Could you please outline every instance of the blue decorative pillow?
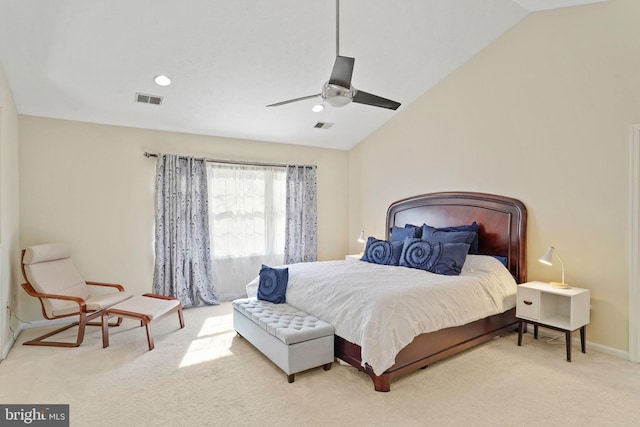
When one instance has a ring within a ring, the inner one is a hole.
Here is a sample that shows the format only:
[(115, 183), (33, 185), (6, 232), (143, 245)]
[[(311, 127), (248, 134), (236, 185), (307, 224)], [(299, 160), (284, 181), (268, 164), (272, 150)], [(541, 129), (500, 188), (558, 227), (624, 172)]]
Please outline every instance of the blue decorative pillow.
[(272, 268), (265, 265), (262, 265), (259, 275), (259, 282), (257, 294), (257, 299), (268, 301), (277, 304), (286, 303), (286, 291), (288, 283), (288, 268)]
[(416, 238), (407, 238), (404, 243), (399, 263), (400, 266), (420, 269), (429, 271), (437, 261), (440, 255), (442, 249), (441, 245)]
[(372, 263), (384, 265), (398, 265), (398, 261), (402, 252), (403, 241), (392, 242), (377, 239), (373, 237), (369, 237), (367, 241), (363, 255), (361, 260)]
[[(479, 226), (475, 220), (472, 224), (463, 225), (459, 226), (453, 226), (437, 228), (431, 227), (438, 231), (451, 232), (465, 231), (470, 232), (475, 232), (476, 234), (474, 238), (470, 243), (469, 254), (478, 254), (479, 250), (479, 241), (478, 236)], [(423, 227), (424, 230), (424, 224)]]
[(407, 238), (404, 243), (399, 265), (414, 268), (425, 270), (438, 274), (451, 275), (459, 275), (464, 264), (469, 249), (469, 245), (465, 243), (453, 243), (431, 242), (424, 240), (412, 238)]
[(465, 243), (443, 243), (443, 249), (441, 252), (441, 256), (430, 271), (437, 274), (450, 275), (459, 275), (461, 272), (465, 262), (470, 247), (471, 246)]
[[(422, 240), (435, 241), (445, 243), (465, 243), (471, 246), (473, 241), (477, 239), (477, 232), (471, 231), (449, 231), (432, 227), (426, 224), (422, 225)], [(477, 254), (477, 247), (475, 252)]]
[(399, 227), (395, 226), (391, 228), (391, 232), (390, 241), (393, 242), (399, 241), (404, 242), (405, 238), (409, 237), (412, 238), (420, 238), (421, 232), (421, 228), (410, 224), (406, 224), (405, 227)]

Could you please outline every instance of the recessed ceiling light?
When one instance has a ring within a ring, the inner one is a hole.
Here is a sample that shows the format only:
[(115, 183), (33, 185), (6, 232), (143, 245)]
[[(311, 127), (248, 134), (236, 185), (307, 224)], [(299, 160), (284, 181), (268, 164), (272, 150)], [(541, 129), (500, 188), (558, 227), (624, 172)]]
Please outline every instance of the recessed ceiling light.
[(313, 106), (312, 109), (313, 112), (320, 112), (324, 110), (324, 105), (320, 104), (317, 104)]
[(154, 81), (157, 85), (162, 86), (167, 86), (171, 84), (171, 80), (168, 76), (164, 75), (158, 75), (154, 77)]

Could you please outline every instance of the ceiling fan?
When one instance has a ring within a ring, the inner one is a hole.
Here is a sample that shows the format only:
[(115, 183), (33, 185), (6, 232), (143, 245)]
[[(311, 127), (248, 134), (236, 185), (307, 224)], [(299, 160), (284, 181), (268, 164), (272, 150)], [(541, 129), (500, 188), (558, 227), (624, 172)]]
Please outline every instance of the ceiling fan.
[(352, 86), (351, 82), (355, 59), (350, 57), (341, 56), (339, 53), (339, 0), (336, 0), (336, 59), (329, 80), (323, 84), (321, 92), (317, 94), (301, 97), (267, 105), (267, 107), (274, 107), (318, 97), (322, 97), (324, 103), (328, 104), (334, 107), (342, 107), (352, 102), (395, 110), (402, 104), (391, 100), (359, 90)]

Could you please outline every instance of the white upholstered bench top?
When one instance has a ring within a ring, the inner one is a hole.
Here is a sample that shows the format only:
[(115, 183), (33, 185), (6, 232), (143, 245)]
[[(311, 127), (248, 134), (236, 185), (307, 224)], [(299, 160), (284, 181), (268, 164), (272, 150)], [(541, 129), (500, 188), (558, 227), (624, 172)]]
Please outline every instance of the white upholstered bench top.
[(287, 304), (275, 304), (253, 298), (246, 299), (238, 299), (232, 302), (233, 307), (245, 316), (287, 345), (298, 343), (334, 334), (334, 330), (333, 326), (306, 313), (298, 309)]

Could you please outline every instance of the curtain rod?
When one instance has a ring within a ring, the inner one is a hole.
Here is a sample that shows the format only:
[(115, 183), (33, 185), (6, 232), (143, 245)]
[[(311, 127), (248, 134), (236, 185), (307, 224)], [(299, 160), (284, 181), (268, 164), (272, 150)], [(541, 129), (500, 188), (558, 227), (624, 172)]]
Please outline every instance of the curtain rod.
[[(297, 165), (287, 164), (269, 163), (257, 162), (241, 161), (227, 160), (204, 158), (198, 158), (198, 160), (202, 160), (206, 162), (226, 164), (253, 166), (276, 167), (283, 167), (294, 166), (308, 168), (315, 168), (318, 166), (312, 165)], [(158, 157), (158, 154), (154, 153), (144, 152), (144, 156), (148, 158), (153, 157)], [(187, 157), (185, 156), (179, 156), (182, 157)]]

